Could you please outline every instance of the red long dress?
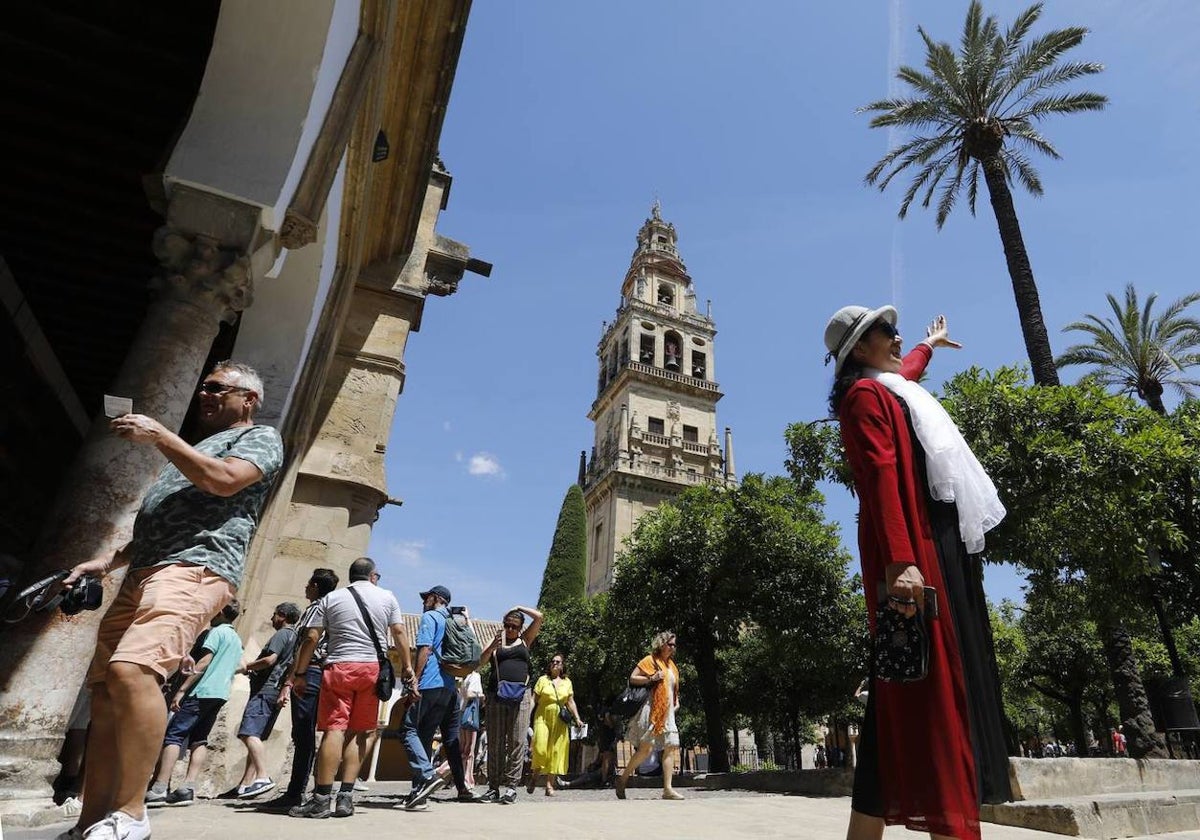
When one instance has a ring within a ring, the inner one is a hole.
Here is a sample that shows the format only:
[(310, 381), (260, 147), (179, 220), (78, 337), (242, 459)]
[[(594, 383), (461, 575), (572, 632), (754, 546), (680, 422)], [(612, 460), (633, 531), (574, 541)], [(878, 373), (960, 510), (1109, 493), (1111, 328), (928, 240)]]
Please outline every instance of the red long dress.
[[(911, 683), (872, 682), (855, 783), (855, 807), (890, 824), (971, 840), (980, 840), (978, 793), (962, 662), (949, 600), (939, 598), (940, 617), (931, 622), (929, 675), (923, 680)], [(867, 605), (874, 605), (878, 585), (889, 562), (915, 562), (927, 585), (944, 595), (946, 588), (931, 530), (908, 424), (901, 404), (879, 381), (863, 378), (851, 385), (839, 409), (841, 434), (860, 500), (859, 547)], [(920, 343), (905, 357), (900, 374), (915, 381), (930, 361), (932, 350)], [(874, 609), (869, 607), (869, 621), (874, 632)]]

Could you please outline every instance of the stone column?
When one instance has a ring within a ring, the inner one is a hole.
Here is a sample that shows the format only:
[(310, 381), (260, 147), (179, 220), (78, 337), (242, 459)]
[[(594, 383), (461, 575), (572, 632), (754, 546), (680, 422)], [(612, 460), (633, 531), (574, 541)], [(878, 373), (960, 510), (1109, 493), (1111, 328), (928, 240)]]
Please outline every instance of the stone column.
[[(152, 246), (162, 272), (151, 283), (156, 295), (130, 349), (108, 392), (132, 398), (135, 412), (152, 416), (173, 430), (181, 425), (221, 321), (250, 305), (252, 290), (250, 262), (244, 251), (168, 224), (156, 232)], [(37, 798), (49, 803), (50, 781), (58, 772), (56, 757), (74, 701), (91, 658), (103, 609), (68, 617), (57, 611), (5, 628), (0, 657), (0, 812), (25, 809), (11, 801)], [(59, 492), (37, 552), (39, 574), (109, 555), (128, 542), (141, 498), (164, 461), (155, 448), (126, 442), (109, 432), (107, 418), (97, 417)], [(123, 572), (106, 580), (105, 604), (111, 603)]]
[(736, 479), (736, 470), (734, 458), (733, 435), (730, 427), (725, 427), (725, 477), (727, 481), (734, 482)]

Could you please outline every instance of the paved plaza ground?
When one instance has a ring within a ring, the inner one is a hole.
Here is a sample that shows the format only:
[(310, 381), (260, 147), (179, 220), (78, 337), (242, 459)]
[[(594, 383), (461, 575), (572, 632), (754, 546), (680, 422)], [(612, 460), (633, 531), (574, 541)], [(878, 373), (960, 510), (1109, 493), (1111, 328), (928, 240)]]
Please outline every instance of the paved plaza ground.
[[(539, 792), (522, 798), (513, 806), (458, 804), (437, 796), (427, 811), (407, 813), (395, 807), (407, 785), (381, 782), (356, 799), (357, 814), (348, 819), (327, 819), (318, 823), (259, 813), (250, 804), (203, 801), (189, 807), (161, 808), (151, 812), (155, 840), (234, 840), (241, 838), (319, 837), (323, 840), (370, 837), (440, 837), (526, 840), (540, 836), (564, 836), (579, 840), (597, 840), (651, 837), (657, 840), (708, 838), (800, 838), (804, 840), (844, 840), (849, 799), (759, 794), (737, 791), (685, 791), (686, 802), (664, 802), (653, 789), (630, 789), (628, 801), (618, 802), (611, 791), (564, 791), (549, 799)], [(983, 840), (1051, 840), (1059, 835), (985, 824)], [(65, 826), (32, 829), (5, 829), (2, 840), (52, 840)], [(894, 827), (885, 833), (886, 840), (920, 836)], [(1158, 836), (1175, 840), (1200, 840), (1200, 832)]]

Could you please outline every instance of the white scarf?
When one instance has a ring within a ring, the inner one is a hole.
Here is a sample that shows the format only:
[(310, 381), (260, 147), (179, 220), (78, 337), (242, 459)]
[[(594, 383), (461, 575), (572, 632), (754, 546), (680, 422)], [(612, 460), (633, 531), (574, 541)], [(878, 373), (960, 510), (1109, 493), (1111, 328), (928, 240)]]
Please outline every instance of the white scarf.
[(868, 369), (864, 376), (876, 379), (907, 404), (917, 438), (925, 452), (927, 478), (932, 497), (939, 501), (956, 503), (960, 535), (969, 554), (977, 554), (983, 551), (985, 544), (984, 534), (1002, 521), (1006, 513), (992, 481), (976, 458), (954, 422), (941, 404), (918, 383), (897, 374)]

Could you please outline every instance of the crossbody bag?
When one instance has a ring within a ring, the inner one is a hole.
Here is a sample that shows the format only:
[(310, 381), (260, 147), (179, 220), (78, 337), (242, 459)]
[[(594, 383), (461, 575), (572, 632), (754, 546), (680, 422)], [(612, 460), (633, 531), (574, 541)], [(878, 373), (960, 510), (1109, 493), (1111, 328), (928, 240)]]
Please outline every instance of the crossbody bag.
[(367, 630), (375, 648), (379, 663), (379, 673), (376, 683), (376, 696), (383, 701), (387, 701), (391, 699), (396, 683), (395, 671), (389, 659), (380, 644), (364, 602), (356, 591), (351, 587), (346, 587), (358, 606)]

